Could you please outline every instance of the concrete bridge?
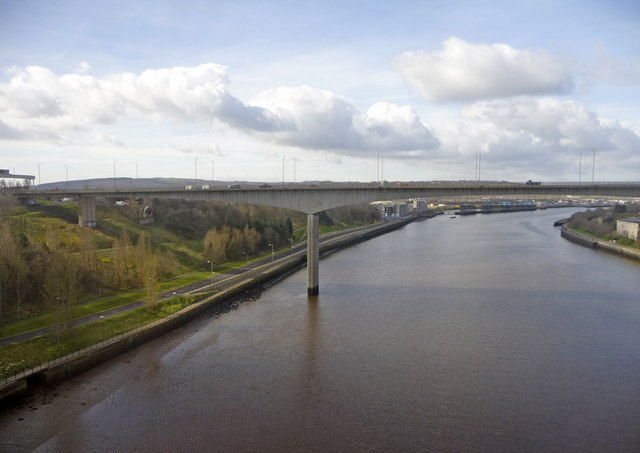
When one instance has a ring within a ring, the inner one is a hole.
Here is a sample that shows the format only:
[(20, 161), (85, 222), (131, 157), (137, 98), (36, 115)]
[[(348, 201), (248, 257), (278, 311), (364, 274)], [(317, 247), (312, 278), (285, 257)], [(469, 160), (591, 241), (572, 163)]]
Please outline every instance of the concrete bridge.
[(308, 295), (318, 295), (319, 288), (319, 213), (330, 208), (372, 202), (416, 198), (448, 198), (470, 196), (502, 196), (532, 198), (551, 196), (640, 197), (640, 182), (618, 183), (552, 183), (464, 182), (425, 182), (408, 185), (392, 183), (386, 184), (340, 184), (319, 186), (303, 185), (285, 185), (218, 188), (164, 189), (108, 190), (96, 189), (44, 191), (32, 190), (12, 191), (13, 195), (20, 198), (77, 198), (79, 207), (79, 224), (88, 227), (96, 227), (96, 198), (158, 198), (200, 201), (218, 201), (271, 206), (301, 211), (307, 213), (307, 259)]

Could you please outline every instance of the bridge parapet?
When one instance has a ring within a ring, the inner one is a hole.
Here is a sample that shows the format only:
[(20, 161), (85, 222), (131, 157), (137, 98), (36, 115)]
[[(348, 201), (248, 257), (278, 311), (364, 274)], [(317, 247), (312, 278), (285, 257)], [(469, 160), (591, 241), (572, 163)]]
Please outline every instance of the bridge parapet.
[(194, 189), (112, 190), (83, 190), (47, 192), (34, 190), (12, 191), (15, 196), (24, 196), (50, 198), (72, 197), (77, 198), (87, 197), (102, 198), (132, 198), (136, 197), (231, 202), (272, 206), (300, 211), (310, 214), (337, 207), (379, 201), (386, 201), (399, 199), (477, 196), (510, 196), (533, 197), (550, 195), (640, 197), (640, 183), (549, 183), (534, 184), (479, 182), (473, 183), (464, 182), (460, 183), (428, 183), (397, 186), (379, 186), (343, 185), (324, 187), (295, 186), (264, 188), (228, 188)]

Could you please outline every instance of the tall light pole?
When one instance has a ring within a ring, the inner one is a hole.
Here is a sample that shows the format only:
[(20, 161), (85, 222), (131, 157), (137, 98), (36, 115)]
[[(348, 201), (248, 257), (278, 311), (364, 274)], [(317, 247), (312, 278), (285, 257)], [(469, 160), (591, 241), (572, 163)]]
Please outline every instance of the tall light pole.
[(138, 163), (136, 162), (134, 162), (136, 171), (136, 190), (140, 189), (139, 188), (138, 171)]
[(113, 163), (113, 170), (114, 186), (114, 190), (118, 191), (117, 190), (116, 173), (116, 160), (114, 160)]
[(207, 263), (209, 263), (211, 266), (211, 281), (212, 283), (214, 282), (214, 278), (213, 263), (214, 265), (213, 261), (208, 260)]
[(195, 157), (194, 162), (194, 189), (197, 184), (197, 157)]
[(40, 162), (37, 163), (38, 175), (38, 186), (40, 186), (42, 182), (41, 183), (40, 166), (43, 164)]
[(271, 248), (271, 262), (273, 262), (274, 258), (274, 249), (273, 244), (270, 243), (268, 244)]
[(581, 174), (582, 158), (582, 153), (580, 153), (579, 160), (579, 185), (581, 182)]
[(241, 252), (243, 253), (245, 260), (245, 265), (248, 261), (247, 251), (246, 253), (246, 251)]
[(295, 157), (292, 157), (293, 161), (293, 181), (295, 184), (296, 180), (296, 161)]
[(593, 151), (592, 172), (592, 184), (594, 183), (595, 167), (595, 148)]
[(100, 330), (100, 340), (101, 342), (103, 338), (102, 335), (102, 324), (104, 316), (101, 315), (100, 318), (99, 326)]
[(69, 179), (68, 170), (68, 166), (69, 165), (65, 164), (64, 165), (66, 169), (66, 180), (68, 183)]
[(286, 182), (285, 181), (285, 155), (283, 155), (282, 158), (282, 183)]
[(213, 186), (214, 180), (214, 161), (212, 160), (210, 160), (211, 166), (211, 180)]

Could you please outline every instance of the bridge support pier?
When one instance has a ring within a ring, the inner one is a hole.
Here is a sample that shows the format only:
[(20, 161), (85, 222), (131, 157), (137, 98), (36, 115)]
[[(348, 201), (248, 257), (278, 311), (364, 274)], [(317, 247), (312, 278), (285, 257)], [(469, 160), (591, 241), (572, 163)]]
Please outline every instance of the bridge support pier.
[(97, 226), (96, 211), (96, 197), (84, 197), (80, 196), (78, 204), (78, 211), (79, 225), (87, 227), (94, 228)]
[(319, 294), (319, 216), (316, 212), (315, 214), (308, 214), (307, 221), (307, 271), (308, 293), (309, 296), (314, 296)]

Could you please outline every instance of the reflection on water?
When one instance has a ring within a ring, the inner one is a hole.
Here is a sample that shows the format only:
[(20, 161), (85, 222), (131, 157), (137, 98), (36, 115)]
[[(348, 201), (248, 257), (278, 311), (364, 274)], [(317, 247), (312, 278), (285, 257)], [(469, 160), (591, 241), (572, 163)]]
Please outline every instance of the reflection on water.
[(217, 319), (202, 319), (179, 331), (85, 375), (36, 412), (14, 411), (0, 415), (1, 439), (19, 439), (25, 451), (39, 446), (40, 451), (493, 451), (640, 451), (640, 311), (638, 296), (640, 266), (562, 241), (552, 221), (567, 216), (567, 211), (546, 211), (438, 219), (413, 223), (403, 229), (333, 255), (321, 262), (321, 293), (316, 298), (307, 298), (304, 270), (264, 292), (261, 298)]

